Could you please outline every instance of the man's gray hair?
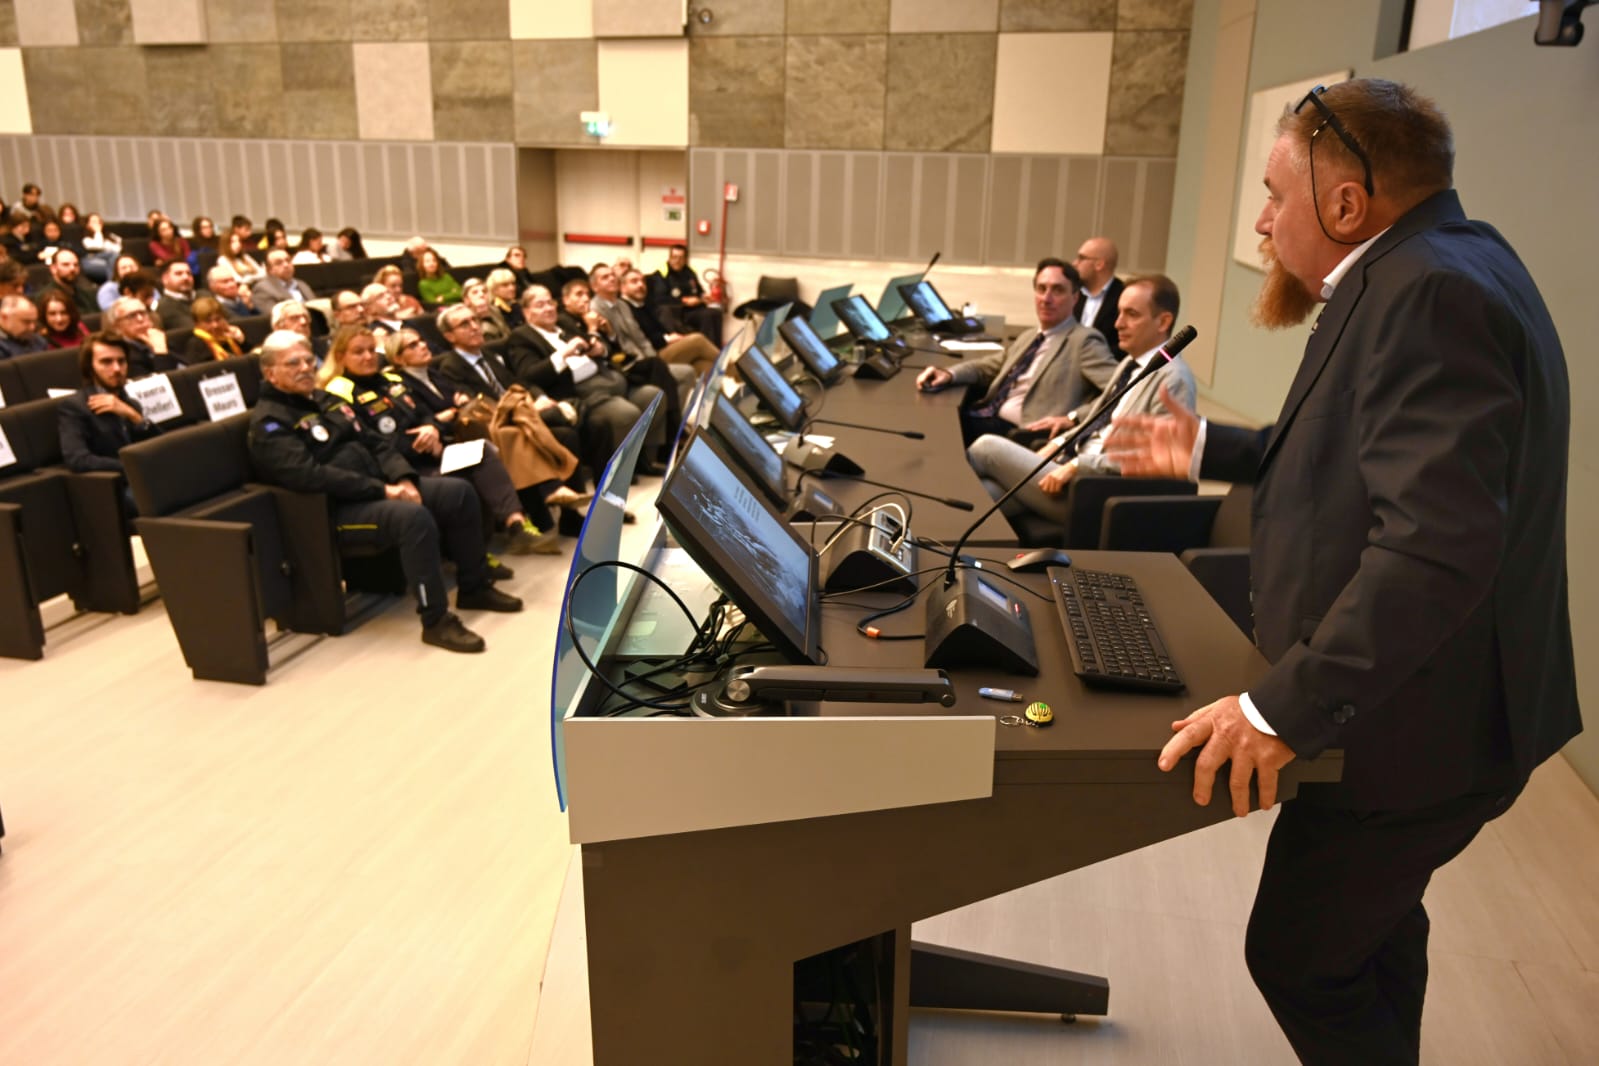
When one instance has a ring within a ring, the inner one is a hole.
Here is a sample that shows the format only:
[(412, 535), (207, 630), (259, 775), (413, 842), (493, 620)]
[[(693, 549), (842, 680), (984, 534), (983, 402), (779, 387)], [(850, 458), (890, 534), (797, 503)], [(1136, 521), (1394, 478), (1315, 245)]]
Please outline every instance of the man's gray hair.
[(213, 284), (220, 278), (232, 278), (238, 281), (238, 273), (229, 263), (220, 261), (209, 269), (206, 276), (208, 285)]
[(33, 301), (24, 295), (8, 294), (0, 298), (0, 313), (10, 313), (25, 305), (30, 307), (34, 306)]
[(295, 300), (284, 300), (274, 305), (270, 317), (270, 323), (273, 329), (278, 329), (282, 323), (293, 310), (306, 311), (305, 305)]
[(275, 365), (279, 358), (299, 348), (311, 349), (310, 341), (303, 335), (291, 330), (274, 330), (263, 342), (260, 349), (260, 366), (265, 367)]
[(468, 317), (475, 317), (471, 309), (460, 303), (454, 303), (440, 309), (435, 318), (436, 325), (441, 333), (447, 333), (452, 328), (448, 326), (449, 319), (457, 312), (462, 312)]

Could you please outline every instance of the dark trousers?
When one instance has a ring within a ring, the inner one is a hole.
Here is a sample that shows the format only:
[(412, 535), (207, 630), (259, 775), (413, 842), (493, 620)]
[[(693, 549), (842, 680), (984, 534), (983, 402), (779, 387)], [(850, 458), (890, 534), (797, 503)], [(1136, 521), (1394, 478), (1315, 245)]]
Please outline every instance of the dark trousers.
[(1462, 852), (1485, 824), (1508, 809), (1521, 787), (1507, 791), (1469, 795), (1416, 811), (1362, 812), (1316, 805), (1301, 798), (1284, 803), (1271, 836), (1246, 938), (1246, 958), (1252, 977), (1301, 1061), (1308, 1064), (1353, 1064), (1369, 1066), (1417, 1062), (1426, 979), (1429, 922), (1421, 900), (1434, 871)]
[(460, 591), (471, 592), (489, 584), (478, 496), (469, 483), (458, 478), (423, 476), (416, 481), (423, 500), (422, 505), (396, 500), (344, 502), (334, 506), (334, 518), (341, 548), (348, 551), (397, 548), (408, 589), (416, 599), (424, 626), (439, 621), (449, 608), (441, 567), (441, 554), (455, 562)]
[(1016, 429), (1016, 425), (996, 416), (984, 416), (973, 414), (969, 408), (962, 407), (960, 411), (960, 423), (964, 445), (970, 446), (977, 438), (986, 434), (996, 434), (1002, 436), (1008, 436), (1010, 432)]

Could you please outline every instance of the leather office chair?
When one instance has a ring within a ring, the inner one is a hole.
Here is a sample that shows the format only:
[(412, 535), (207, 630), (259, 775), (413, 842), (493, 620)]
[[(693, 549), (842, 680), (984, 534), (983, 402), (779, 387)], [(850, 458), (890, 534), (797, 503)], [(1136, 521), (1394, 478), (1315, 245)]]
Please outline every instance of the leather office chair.
[(1156, 551), (1178, 553), (1186, 566), (1245, 634), (1253, 638), (1249, 556), (1252, 486), (1235, 484), (1225, 496), (1153, 497), (1117, 497), (1106, 500), (1100, 544), (1104, 550)]
[(1100, 533), (1105, 503), (1111, 497), (1139, 495), (1193, 496), (1197, 487), (1192, 482), (1181, 480), (1086, 476), (1075, 478), (1068, 483), (1066, 496), (1069, 518), (1065, 527), (1048, 519), (1031, 514), (1010, 520), (1021, 544), (1027, 547), (1055, 547), (1090, 549), (1100, 547)]

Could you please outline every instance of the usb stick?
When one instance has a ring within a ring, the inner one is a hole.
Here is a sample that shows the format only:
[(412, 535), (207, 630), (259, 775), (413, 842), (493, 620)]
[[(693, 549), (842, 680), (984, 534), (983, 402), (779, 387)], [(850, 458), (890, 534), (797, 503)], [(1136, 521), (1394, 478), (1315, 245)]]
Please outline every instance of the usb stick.
[(985, 698), (1010, 702), (1021, 702), (1024, 698), (1013, 690), (987, 687), (982, 687), (978, 689), (979, 695)]

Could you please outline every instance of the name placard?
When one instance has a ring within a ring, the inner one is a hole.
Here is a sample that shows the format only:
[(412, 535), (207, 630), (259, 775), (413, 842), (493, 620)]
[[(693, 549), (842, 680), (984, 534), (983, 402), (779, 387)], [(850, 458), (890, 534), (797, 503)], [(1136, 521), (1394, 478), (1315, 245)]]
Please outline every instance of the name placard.
[(236, 376), (232, 371), (226, 371), (220, 374), (203, 378), (199, 383), (200, 390), (206, 406), (210, 420), (217, 421), (244, 412), (247, 407)]
[(16, 456), (2, 427), (0, 427), (0, 469), (17, 463)]
[(165, 375), (159, 374), (127, 382), (125, 387), (128, 394), (139, 403), (146, 419), (155, 423), (162, 423), (180, 417), (182, 413), (180, 404), (169, 379)]

